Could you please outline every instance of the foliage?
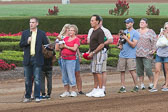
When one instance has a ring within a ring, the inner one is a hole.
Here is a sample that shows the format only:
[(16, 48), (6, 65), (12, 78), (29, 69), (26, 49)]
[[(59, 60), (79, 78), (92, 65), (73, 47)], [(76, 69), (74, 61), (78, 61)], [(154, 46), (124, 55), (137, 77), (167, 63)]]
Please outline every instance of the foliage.
[(153, 5), (150, 6), (149, 4), (147, 11), (146, 12), (147, 15), (159, 15), (160, 14), (160, 10), (159, 9), (155, 9), (157, 8)]
[(4, 61), (5, 60), (0, 59), (0, 71), (9, 70), (16, 68), (16, 65), (14, 64), (9, 64)]
[[(129, 3), (126, 2), (126, 0), (118, 0), (116, 3), (116, 7), (114, 9), (110, 9), (109, 12), (109, 14), (114, 15), (120, 16), (125, 15), (123, 14), (128, 15), (129, 11), (128, 8), (129, 10)], [(126, 13), (127, 14), (125, 14), (125, 13)]]
[(54, 6), (53, 9), (48, 9), (48, 14), (51, 15), (57, 15), (59, 11), (58, 6)]

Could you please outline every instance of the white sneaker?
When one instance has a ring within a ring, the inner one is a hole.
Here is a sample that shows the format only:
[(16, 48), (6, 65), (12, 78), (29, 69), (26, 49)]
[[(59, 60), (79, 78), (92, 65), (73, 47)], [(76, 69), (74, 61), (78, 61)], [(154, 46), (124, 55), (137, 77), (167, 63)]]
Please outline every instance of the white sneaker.
[(92, 93), (93, 95), (97, 90), (95, 87), (91, 92), (87, 93), (86, 96), (91, 97), (92, 97)]
[(23, 103), (26, 103), (31, 102), (31, 99), (29, 98), (25, 98), (23, 101)]
[(65, 97), (70, 96), (70, 93), (69, 92), (65, 92), (61, 94), (60, 97)]
[(40, 98), (35, 98), (35, 102), (37, 103), (40, 102)]
[(145, 90), (145, 85), (143, 84), (141, 84), (141, 90)]
[(72, 97), (76, 97), (77, 95), (78, 94), (74, 91), (72, 91), (70, 95)]
[(103, 89), (99, 89), (93, 94), (91, 95), (94, 97), (104, 97), (105, 96), (104, 91)]

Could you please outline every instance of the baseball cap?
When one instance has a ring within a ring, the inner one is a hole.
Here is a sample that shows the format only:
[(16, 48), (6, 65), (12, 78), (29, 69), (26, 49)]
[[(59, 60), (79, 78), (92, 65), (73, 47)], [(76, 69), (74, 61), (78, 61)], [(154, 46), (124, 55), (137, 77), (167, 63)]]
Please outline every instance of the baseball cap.
[(125, 20), (124, 23), (134, 23), (134, 20), (131, 18), (129, 18)]

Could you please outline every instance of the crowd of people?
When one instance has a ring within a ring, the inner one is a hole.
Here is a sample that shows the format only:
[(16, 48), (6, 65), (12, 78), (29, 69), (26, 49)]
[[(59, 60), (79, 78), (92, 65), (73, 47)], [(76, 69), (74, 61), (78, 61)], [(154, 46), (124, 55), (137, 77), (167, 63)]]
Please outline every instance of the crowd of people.
[[(106, 77), (107, 56), (109, 45), (113, 42), (113, 38), (110, 31), (107, 28), (103, 27), (103, 18), (98, 15), (92, 15), (90, 20), (91, 28), (88, 33), (87, 41), (89, 45), (88, 53), (88, 57), (91, 61), (91, 71), (93, 75), (94, 80), (94, 84), (93, 89), (89, 92), (85, 94), (82, 90), (82, 80), (80, 74), (80, 69), (81, 55), (79, 47), (80, 45), (80, 39), (76, 36), (78, 33), (78, 27), (73, 24), (65, 24), (55, 42), (52, 47), (48, 38), (46, 37), (45, 32), (37, 28), (39, 24), (38, 18), (34, 17), (30, 18), (30, 24), (29, 22), (30, 29), (23, 31), (20, 42), (20, 47), (23, 48), (24, 54), (23, 67), (24, 65), (25, 89), (25, 94), (23, 102), (28, 102), (32, 101), (32, 97), (37, 103), (44, 99), (50, 99), (52, 91), (52, 71), (53, 61), (55, 58), (55, 51), (59, 52), (59, 57), (58, 62), (61, 70), (62, 76), (62, 80), (64, 87), (64, 92), (59, 97), (75, 97), (80, 94), (81, 95), (85, 95), (88, 97), (103, 97), (107, 94), (105, 90), (107, 75)], [(168, 46), (160, 47), (156, 46), (157, 40), (157, 35), (153, 30), (149, 28), (148, 23), (148, 19), (144, 18), (141, 19), (139, 25), (139, 29), (134, 29), (134, 20), (131, 18), (129, 18), (124, 21), (126, 28), (123, 32), (119, 32), (120, 39), (118, 43), (118, 47), (120, 50), (119, 58), (117, 68), (121, 75), (121, 88), (119, 89), (119, 93), (126, 93), (125, 77), (125, 73), (127, 69), (131, 75), (133, 79), (134, 85), (132, 92), (139, 92), (139, 85), (142, 90), (146, 89), (144, 82), (144, 74), (146, 73), (149, 79), (149, 84), (148, 88), (150, 92), (154, 92), (158, 91), (157, 87), (158, 79), (162, 67), (164, 72), (165, 78), (165, 82), (162, 87), (161, 91), (168, 91), (168, 53), (167, 55)], [(159, 38), (164, 37), (168, 38), (168, 23), (166, 22), (162, 30), (159, 35)], [(155, 73), (153, 76), (152, 68), (152, 64), (153, 56), (156, 51), (155, 68)], [(48, 49), (52, 55), (46, 57), (43, 52), (44, 49)], [(32, 94), (32, 89), (34, 83), (34, 94)], [(47, 93), (45, 90), (45, 85), (47, 86)], [(48, 82), (45, 84), (45, 80)]]

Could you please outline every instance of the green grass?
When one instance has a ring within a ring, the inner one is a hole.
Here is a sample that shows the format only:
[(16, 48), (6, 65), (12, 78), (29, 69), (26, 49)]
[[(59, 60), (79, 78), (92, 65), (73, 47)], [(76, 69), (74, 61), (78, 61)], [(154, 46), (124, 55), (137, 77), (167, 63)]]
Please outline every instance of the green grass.
[[(58, 6), (60, 11), (58, 15), (59, 16), (90, 16), (94, 14), (98, 14), (104, 16), (112, 16), (108, 14), (108, 10), (111, 9), (112, 9), (116, 6), (113, 4), (71, 4), (67, 5), (57, 4), (21, 4), (14, 4), (12, 5), (0, 5), (0, 16), (4, 17), (7, 16), (46, 16), (47, 12), (48, 14), (48, 9), (50, 8), (52, 9), (54, 5), (56, 5)], [(138, 3), (140, 4), (131, 3), (130, 6), (129, 12), (129, 16), (145, 16), (146, 14), (146, 10), (148, 7), (148, 5), (155, 5), (157, 9), (158, 7), (160, 10), (160, 15), (163, 16), (168, 16), (168, 3), (143, 3), (145, 4)]]

